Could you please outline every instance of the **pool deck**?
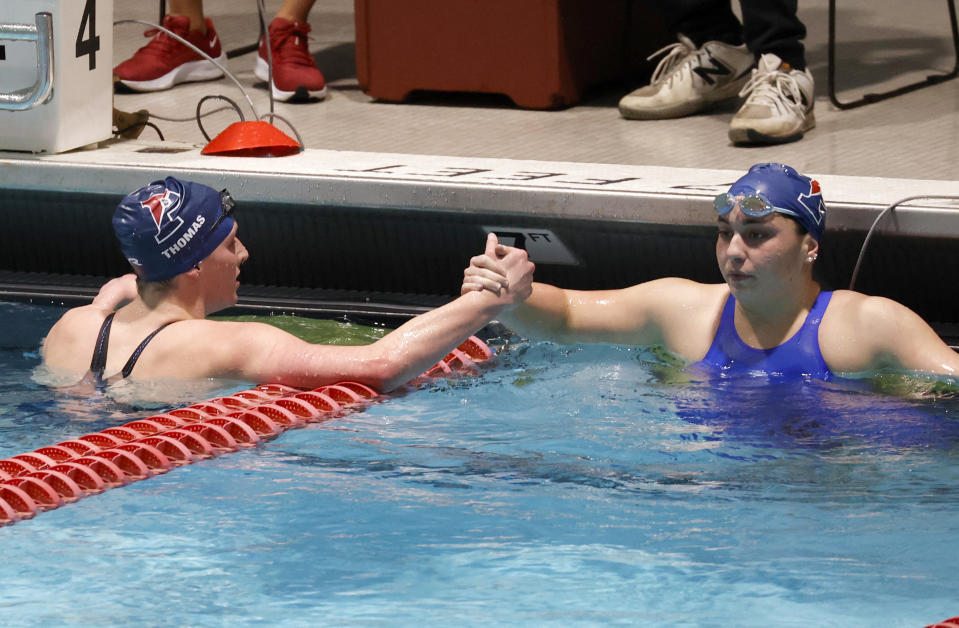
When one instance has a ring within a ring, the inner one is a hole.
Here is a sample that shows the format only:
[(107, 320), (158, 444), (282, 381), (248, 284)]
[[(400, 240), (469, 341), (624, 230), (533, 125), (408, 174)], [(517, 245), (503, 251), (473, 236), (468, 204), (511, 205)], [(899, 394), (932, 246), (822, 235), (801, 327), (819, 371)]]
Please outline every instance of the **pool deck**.
[[(817, 86), (817, 127), (798, 143), (769, 147), (739, 148), (728, 142), (727, 130), (734, 108), (677, 120), (632, 121), (621, 118), (616, 107), (619, 98), (635, 85), (615, 84), (593, 91), (580, 105), (557, 111), (523, 110), (502, 99), (479, 95), (436, 95), (401, 104), (374, 101), (360, 90), (356, 72), (353, 0), (318, 0), (311, 14), (311, 49), (329, 84), (329, 96), (321, 103), (277, 104), (276, 111), (293, 121), (309, 148), (340, 151), (683, 168), (741, 170), (761, 161), (784, 161), (804, 173), (920, 180), (954, 180), (959, 153), (959, 80), (856, 109), (840, 111), (827, 99), (827, 0), (802, 1), (799, 12), (807, 27), (807, 60)], [(925, 2), (922, 10), (890, 0), (839, 3), (837, 15), (837, 91), (844, 102), (866, 92), (880, 91), (953, 69), (954, 58), (945, 3)], [(240, 100), (241, 94), (229, 80), (180, 85), (170, 92), (147, 94), (116, 94), (115, 107), (127, 111), (142, 109), (170, 117), (189, 117), (201, 96), (218, 93)], [(228, 50), (256, 39), (255, 2), (205, 1), (206, 8)], [(230, 60), (229, 65), (261, 112), (269, 109), (267, 92), (252, 73), (254, 52)], [(126, 24), (115, 27), (114, 60), (119, 63), (145, 42), (140, 24)], [(205, 144), (194, 120), (179, 123), (156, 121), (168, 139)], [(157, 20), (155, 3), (116, 3), (114, 19)], [(280, 5), (276, 0), (266, 3), (270, 12)], [(236, 119), (230, 111), (224, 122)], [(143, 137), (156, 137), (148, 129)]]

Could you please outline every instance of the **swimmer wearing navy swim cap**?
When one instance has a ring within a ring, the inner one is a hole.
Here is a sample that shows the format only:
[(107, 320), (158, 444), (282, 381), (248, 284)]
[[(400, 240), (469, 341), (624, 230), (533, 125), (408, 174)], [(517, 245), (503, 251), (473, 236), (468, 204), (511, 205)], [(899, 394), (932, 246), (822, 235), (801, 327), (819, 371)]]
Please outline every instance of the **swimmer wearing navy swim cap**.
[(113, 227), (122, 251), (139, 277), (146, 282), (166, 280), (186, 271), (211, 254), (230, 234), (235, 223), (232, 213), (235, 204), (226, 189), (219, 192), (202, 184), (167, 177), (132, 192), (121, 201), (113, 217)]
[[(266, 323), (211, 320), (205, 317), (237, 303), (240, 268), (250, 255), (237, 235), (238, 225), (233, 213), (235, 203), (228, 191), (168, 176), (132, 192), (121, 200), (112, 220), (118, 242), (134, 272), (106, 283), (91, 304), (69, 310), (53, 327), (42, 345), (43, 363), (66, 384), (109, 390), (111, 383), (128, 378), (130, 382), (223, 379), (257, 383), (276, 383), (309, 388), (350, 380), (387, 392), (423, 373), (488, 322), (530, 295), (533, 269), (524, 251), (513, 251), (498, 261), (511, 288), (496, 292), (474, 292), (417, 317), (372, 344), (364, 346), (335, 346), (311, 344)], [(127, 385), (124, 396), (136, 395)], [(150, 396), (156, 389), (143, 389)]]
[[(954, 376), (959, 375), (959, 354), (951, 350), (917, 314), (895, 301), (847, 290), (823, 291), (812, 275), (824, 237), (827, 212), (819, 183), (784, 164), (757, 164), (712, 202), (717, 221), (716, 259), (725, 283), (704, 284), (681, 278), (663, 278), (617, 290), (577, 291), (534, 282), (531, 297), (499, 319), (521, 335), (570, 343), (599, 342), (664, 347), (697, 368), (724, 376), (761, 373), (775, 377), (829, 380), (834, 377), (891, 368)], [(461, 293), (498, 290), (505, 280), (503, 260), (515, 250), (497, 242), (495, 234), (490, 234), (484, 253), (473, 258), (464, 275)]]

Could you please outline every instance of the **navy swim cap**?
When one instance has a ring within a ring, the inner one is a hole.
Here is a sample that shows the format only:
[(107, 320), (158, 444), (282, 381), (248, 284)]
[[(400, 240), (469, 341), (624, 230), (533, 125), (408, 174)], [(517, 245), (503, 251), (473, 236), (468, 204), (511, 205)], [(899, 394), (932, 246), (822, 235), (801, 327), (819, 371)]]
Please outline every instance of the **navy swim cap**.
[(791, 167), (777, 163), (761, 163), (751, 167), (748, 172), (731, 186), (728, 193), (733, 196), (748, 196), (755, 193), (766, 198), (770, 204), (798, 222), (810, 233), (817, 242), (821, 241), (825, 225), (826, 209), (818, 182), (799, 173)]
[(120, 203), (113, 217), (113, 227), (123, 253), (131, 264), (140, 279), (150, 282), (168, 279), (187, 271), (211, 254), (230, 234), (235, 223), (234, 219), (223, 212), (227, 212), (221, 193), (205, 185), (169, 177), (163, 180), (154, 182), (127, 195)]

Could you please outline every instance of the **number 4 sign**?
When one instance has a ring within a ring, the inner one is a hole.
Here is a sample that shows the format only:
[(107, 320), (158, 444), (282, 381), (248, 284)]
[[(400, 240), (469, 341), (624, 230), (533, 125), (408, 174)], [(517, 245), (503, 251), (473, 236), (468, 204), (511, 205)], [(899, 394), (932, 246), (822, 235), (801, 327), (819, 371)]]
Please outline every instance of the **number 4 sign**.
[[(40, 152), (62, 152), (107, 139), (112, 135), (112, 106), (113, 0), (19, 0), (0, 2), (0, 47), (4, 48), (0, 60), (0, 95), (26, 92), (41, 79), (41, 58), (46, 52), (52, 60), (52, 90), (48, 98), (25, 109), (17, 110), (4, 106), (5, 99), (0, 98), (0, 150)], [(24, 37), (23, 32), (37, 23), (37, 14), (48, 13), (52, 18), (52, 31), (48, 36)]]
[[(76, 38), (76, 58), (80, 58), (84, 56), (89, 56), (89, 69), (92, 73), (96, 68), (96, 54), (100, 49), (100, 38), (96, 33), (96, 0), (87, 0), (85, 4)], [(112, 23), (110, 27), (112, 29)]]

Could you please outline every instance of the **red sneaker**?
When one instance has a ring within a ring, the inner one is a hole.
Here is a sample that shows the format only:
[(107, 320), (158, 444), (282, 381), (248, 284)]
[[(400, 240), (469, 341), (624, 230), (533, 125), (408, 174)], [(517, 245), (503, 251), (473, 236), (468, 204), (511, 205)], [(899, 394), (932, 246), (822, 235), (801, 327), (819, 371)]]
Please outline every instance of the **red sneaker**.
[[(301, 22), (293, 22), (280, 18), (275, 18), (270, 24), (269, 29), (273, 66), (273, 83), (271, 87), (274, 99), (282, 101), (297, 100), (306, 100), (311, 98), (322, 99), (326, 94), (325, 80), (309, 52), (308, 43), (309, 24)], [(269, 71), (267, 58), (266, 39), (260, 41), (259, 51), (254, 72), (257, 78), (264, 81), (269, 81)]]
[[(168, 89), (181, 82), (210, 80), (220, 78), (224, 74), (218, 67), (163, 31), (154, 28), (146, 31), (145, 36), (152, 37), (149, 43), (137, 50), (132, 57), (116, 66), (114, 72), (116, 80), (134, 91), (158, 91)], [(227, 62), (211, 20), (206, 18), (207, 34), (189, 28), (189, 17), (167, 15), (163, 21), (163, 26), (185, 39), (220, 63)]]

